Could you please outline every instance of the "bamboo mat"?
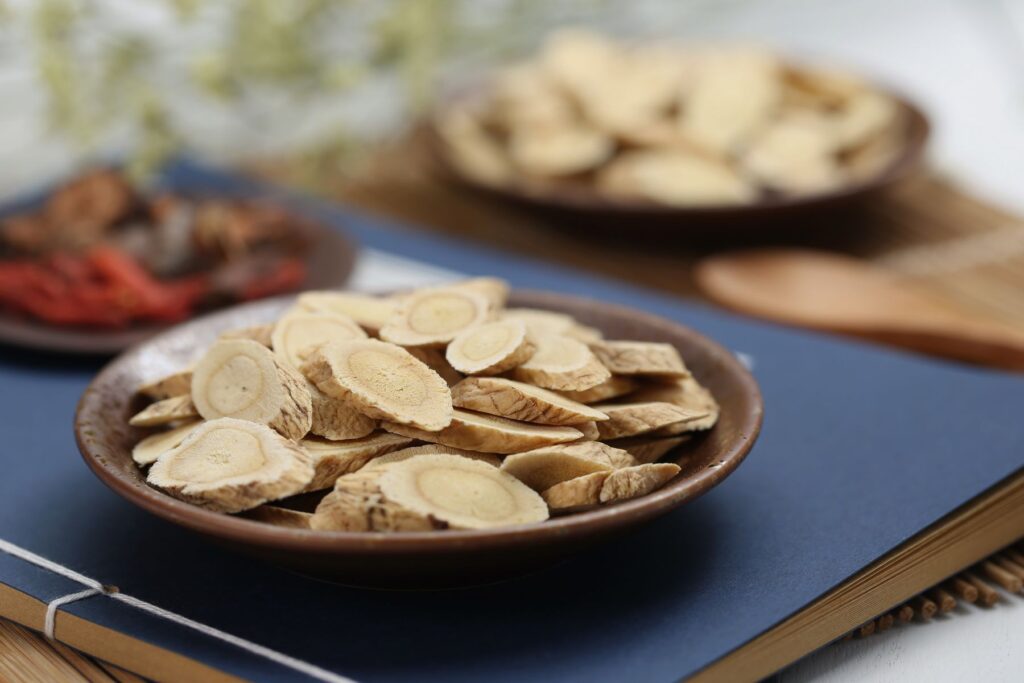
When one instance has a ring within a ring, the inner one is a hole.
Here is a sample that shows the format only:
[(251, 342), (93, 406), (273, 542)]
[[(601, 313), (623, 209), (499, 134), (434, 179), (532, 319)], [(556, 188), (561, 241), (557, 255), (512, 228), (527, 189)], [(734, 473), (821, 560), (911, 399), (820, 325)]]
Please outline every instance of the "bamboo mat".
[[(1002, 322), (1024, 327), (1024, 220), (962, 193), (953, 183), (934, 173), (921, 173), (877, 198), (860, 212), (803, 237), (799, 244), (842, 252), (906, 274), (951, 303)], [(691, 277), (691, 266), (701, 258), (723, 248), (675, 244), (670, 248), (619, 241), (603, 244), (590, 236), (560, 231), (529, 211), (506, 206), (437, 178), (422, 142), (413, 137), (384, 148), (353, 177), (317, 168), (317, 192), (420, 227), (522, 254), (604, 274), (685, 297), (700, 298)], [(14, 681), (140, 681), (135, 676), (83, 656), (59, 644), (51, 645), (38, 635), (0, 619), (0, 679)], [(1000, 604), (1000, 593), (1015, 585), (999, 572), (1007, 557), (997, 554), (971, 570), (856, 629), (847, 637), (864, 637), (912, 619), (920, 621), (951, 610), (950, 600), (965, 600), (964, 582), (973, 583), (980, 603)], [(278, 161), (251, 166), (257, 174), (275, 182), (302, 186), (309, 175), (308, 165)]]

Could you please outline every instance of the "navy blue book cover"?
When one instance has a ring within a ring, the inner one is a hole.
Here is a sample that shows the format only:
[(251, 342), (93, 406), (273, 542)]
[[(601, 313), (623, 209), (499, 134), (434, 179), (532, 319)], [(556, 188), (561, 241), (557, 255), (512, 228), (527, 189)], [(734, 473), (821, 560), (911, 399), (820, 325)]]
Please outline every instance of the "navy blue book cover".
[[(101, 363), (0, 346), (0, 537), (158, 606), (353, 679), (374, 683), (401, 681), (672, 681), (692, 674), (780, 622), (930, 524), (1019, 469), (1024, 462), (1024, 380), (1018, 376), (956, 365), (741, 319), (616, 282), (423, 234), (322, 203), (298, 200), (298, 206), (348, 231), (361, 244), (463, 272), (504, 277), (517, 286), (553, 290), (628, 305), (682, 322), (753, 358), (766, 405), (763, 435), (739, 471), (709, 494), (656, 522), (545, 572), (492, 586), (443, 592), (380, 592), (346, 588), (305, 578), (227, 551), (132, 507), (98, 482), (78, 457), (71, 428), (76, 401)], [(259, 681), (306, 680), (301, 673), (99, 595), (67, 606), (69, 612), (238, 676)], [(80, 585), (0, 552), (0, 582), (45, 601), (81, 589)], [(169, 170), (165, 181), (172, 186), (249, 193), (259, 189), (239, 178), (180, 163)]]

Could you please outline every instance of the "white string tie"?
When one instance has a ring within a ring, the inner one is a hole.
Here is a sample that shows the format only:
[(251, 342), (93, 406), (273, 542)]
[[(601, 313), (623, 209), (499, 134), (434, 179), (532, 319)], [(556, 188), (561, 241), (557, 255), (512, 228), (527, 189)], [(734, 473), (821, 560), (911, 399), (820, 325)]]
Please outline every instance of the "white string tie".
[(54, 641), (54, 630), (57, 610), (64, 605), (98, 595), (103, 595), (142, 611), (237, 647), (252, 654), (274, 662), (315, 679), (329, 683), (357, 683), (351, 679), (334, 673), (315, 665), (276, 651), (167, 610), (135, 597), (122, 593), (78, 572), (0, 538), (0, 551), (23, 560), (88, 587), (84, 590), (59, 597), (49, 602), (44, 620), (44, 635)]
[(58, 608), (70, 603), (96, 595), (101, 595), (105, 592), (100, 588), (88, 588), (88, 589), (74, 593), (62, 596), (50, 601), (47, 605), (44, 621), (44, 634), (47, 639), (51, 640), (55, 640), (54, 634), (56, 615)]

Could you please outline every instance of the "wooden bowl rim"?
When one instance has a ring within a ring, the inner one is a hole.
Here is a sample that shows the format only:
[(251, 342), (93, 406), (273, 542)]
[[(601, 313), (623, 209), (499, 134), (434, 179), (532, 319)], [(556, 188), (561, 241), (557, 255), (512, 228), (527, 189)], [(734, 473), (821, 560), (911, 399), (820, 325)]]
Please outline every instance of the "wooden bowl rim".
[[(487, 194), (537, 206), (586, 213), (619, 214), (637, 217), (718, 218), (734, 217), (741, 220), (763, 214), (828, 205), (868, 194), (893, 184), (906, 177), (921, 164), (932, 130), (929, 118), (914, 101), (892, 88), (869, 83), (868, 88), (892, 99), (903, 113), (906, 123), (903, 147), (899, 155), (880, 172), (870, 178), (821, 192), (776, 196), (746, 204), (696, 204), (689, 206), (676, 206), (644, 200), (603, 196), (590, 187), (558, 187), (548, 190), (528, 187), (514, 181), (506, 185), (488, 184), (463, 173), (451, 161), (446, 146), (436, 126), (437, 118), (455, 103), (467, 100), (482, 89), (481, 85), (466, 90), (436, 108), (420, 126), (425, 132), (429, 156), (444, 175), (468, 187)], [(784, 61), (788, 67), (800, 69), (798, 62)]]
[(763, 399), (755, 378), (733, 353), (693, 329), (658, 316), (619, 305), (602, 303), (579, 297), (532, 290), (515, 290), (512, 298), (516, 305), (558, 309), (559, 302), (598, 306), (607, 312), (685, 337), (704, 349), (716, 365), (732, 378), (751, 409), (738, 416), (737, 435), (718, 456), (720, 467), (705, 468), (687, 478), (672, 481), (662, 489), (641, 498), (586, 512), (554, 518), (542, 523), (491, 530), (454, 530), (419, 532), (329, 532), (287, 528), (206, 510), (176, 499), (146, 485), (139, 486), (108, 463), (106, 454), (94, 451), (85, 435), (92, 426), (88, 416), (102, 414), (101, 388), (113, 380), (124, 366), (146, 352), (148, 345), (181, 333), (181, 328), (208, 325), (216, 316), (226, 316), (242, 308), (272, 307), (295, 297), (282, 296), (227, 308), (190, 321), (130, 349), (106, 365), (87, 387), (77, 406), (74, 425), (76, 441), (84, 461), (104, 484), (132, 503), (161, 518), (199, 532), (235, 543), (284, 551), (333, 555), (380, 555), (414, 552), (456, 553), (469, 548), (474, 550), (518, 546), (577, 534), (588, 535), (653, 518), (707, 492), (734, 471), (749, 453), (760, 431), (763, 415)]

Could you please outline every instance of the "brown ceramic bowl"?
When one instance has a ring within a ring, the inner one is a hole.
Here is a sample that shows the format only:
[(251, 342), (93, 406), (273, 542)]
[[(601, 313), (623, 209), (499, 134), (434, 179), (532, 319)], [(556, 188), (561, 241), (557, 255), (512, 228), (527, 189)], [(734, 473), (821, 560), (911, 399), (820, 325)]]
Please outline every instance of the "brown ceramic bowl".
[(684, 468), (674, 481), (648, 496), (589, 512), (552, 519), (544, 523), (497, 530), (384, 533), (322, 532), (284, 528), (205, 510), (177, 500), (146, 485), (142, 471), (132, 461), (130, 451), (143, 432), (128, 426), (127, 419), (138, 407), (132, 395), (138, 383), (186, 366), (223, 330), (266, 322), (276, 317), (292, 300), (285, 297), (235, 307), (182, 325), (128, 351), (105, 367), (83, 394), (75, 420), (76, 439), (86, 463), (106, 485), (131, 502), (156, 515), (239, 550), (316, 577), (354, 585), (396, 588), (444, 587), (484, 583), (532, 571), (553, 564), (587, 546), (670, 511), (708, 491), (735, 470), (755, 442), (762, 420), (762, 399), (755, 380), (730, 351), (687, 327), (638, 311), (579, 298), (548, 293), (516, 291), (512, 304), (562, 311), (602, 330), (608, 337), (667, 342), (676, 346), (699, 381), (710, 389), (722, 406), (718, 424), (668, 456)]
[[(24, 317), (0, 313), (0, 342), (41, 350), (80, 354), (112, 355), (168, 329), (169, 325), (134, 325), (118, 330), (97, 329), (93, 330), (77, 327), (61, 327)], [(300, 217), (295, 218), (309, 241), (309, 249), (305, 259), (307, 274), (303, 289), (331, 289), (343, 287), (353, 271), (358, 248), (340, 231), (332, 227)]]
[[(551, 225), (566, 231), (600, 232), (608, 237), (634, 241), (642, 239), (661, 245), (667, 242), (696, 239), (730, 241), (737, 237), (760, 240), (794, 236), (810, 229), (816, 232), (850, 223), (832, 220), (864, 205), (865, 201), (906, 177), (920, 167), (930, 133), (929, 119), (913, 102), (893, 92), (876, 88), (896, 101), (904, 122), (904, 145), (891, 163), (870, 179), (820, 193), (770, 196), (747, 205), (670, 206), (649, 201), (610, 197), (583, 183), (570, 183), (544, 188), (522, 184), (490, 185), (465, 175), (449, 159), (444, 142), (431, 123), (423, 125), (423, 138), (431, 164), (440, 175), (466, 187), (500, 201), (536, 212), (550, 219)], [(473, 97), (476, 90), (466, 96)]]

